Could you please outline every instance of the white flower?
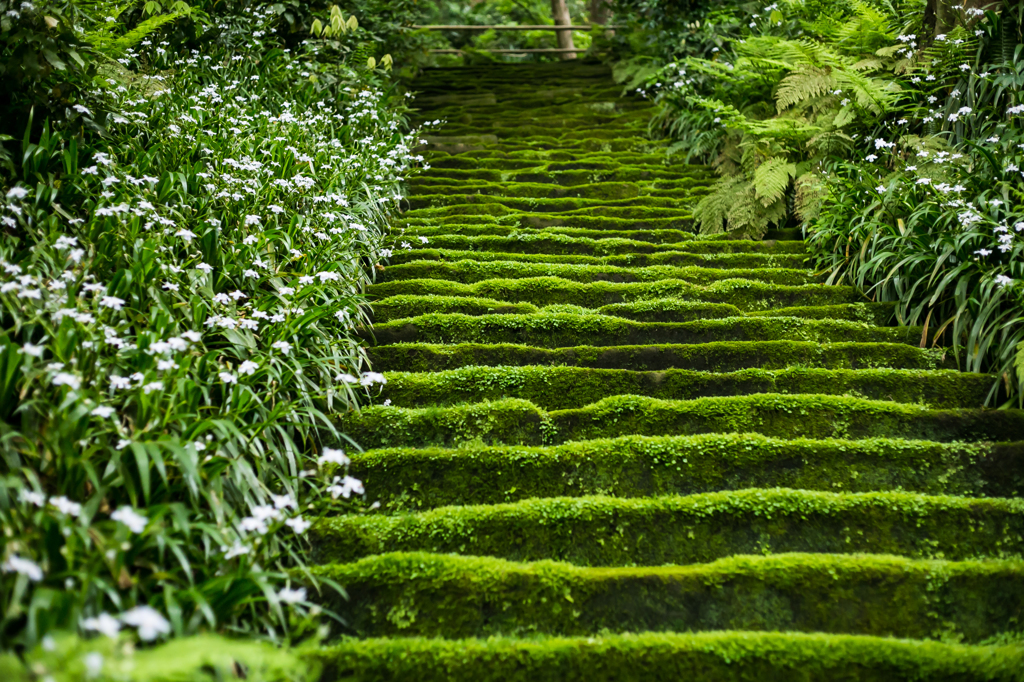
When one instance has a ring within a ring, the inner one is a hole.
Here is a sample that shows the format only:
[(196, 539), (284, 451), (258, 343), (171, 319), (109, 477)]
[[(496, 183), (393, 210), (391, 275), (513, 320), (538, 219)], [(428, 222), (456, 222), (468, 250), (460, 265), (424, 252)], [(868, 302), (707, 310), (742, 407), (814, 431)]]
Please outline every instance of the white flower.
[(202, 338), (200, 333), (195, 331), (189, 331), (182, 332), (181, 336), (186, 339), (195, 343), (199, 342)]
[(324, 448), (322, 454), (318, 459), (318, 464), (331, 463), (343, 466), (347, 466), (350, 462), (349, 458), (345, 455), (344, 451), (340, 449)]
[(24, 502), (30, 503), (38, 507), (44, 506), (46, 499), (44, 494), (25, 489), (20, 490), (20, 499)]
[(30, 581), (38, 582), (42, 580), (44, 576), (42, 569), (34, 562), (28, 559), (22, 558), (15, 554), (5, 561), (0, 567), (5, 572), (14, 572), (26, 576)]
[(876, 187), (876, 191), (880, 194), (884, 194), (886, 191), (886, 187), (882, 185), (880, 185)]
[(259, 367), (257, 363), (247, 360), (239, 364), (238, 370), (239, 374), (245, 376), (252, 376)]
[(360, 381), (360, 384), (366, 387), (370, 387), (375, 383), (379, 383), (383, 385), (387, 383), (387, 380), (383, 374), (375, 372), (366, 372)]
[(111, 308), (115, 310), (121, 310), (126, 301), (120, 298), (111, 296), (103, 296), (100, 302), (100, 306)]
[(327, 488), (327, 490), (335, 500), (340, 496), (349, 498), (352, 492), (363, 495), (364, 491), (363, 485), (361, 481), (347, 475), (343, 478), (339, 477), (335, 477), (332, 485)]
[(106, 612), (102, 612), (99, 616), (84, 619), (81, 624), (83, 629), (90, 631), (96, 631), (110, 638), (116, 638), (118, 633), (121, 628), (121, 622)]
[(66, 497), (62, 496), (60, 497), (53, 497), (49, 499), (50, 504), (57, 508), (59, 512), (75, 517), (77, 517), (81, 514), (82, 504), (71, 501)]
[(289, 342), (285, 341), (277, 341), (272, 344), (272, 348), (280, 350), (283, 354), (288, 354), (292, 346)]
[(187, 229), (182, 228), (177, 231), (174, 236), (182, 237), (188, 244), (194, 238), (198, 236), (191, 231)]
[(337, 381), (340, 381), (348, 384), (352, 384), (359, 383), (359, 379), (356, 377), (348, 373), (343, 373), (345, 374), (340, 374), (335, 377)]
[(199, 262), (201, 263), (197, 264), (195, 269), (207, 274), (213, 270), (212, 266), (204, 262)]
[(115, 375), (110, 376), (110, 382), (111, 388), (117, 390), (122, 389), (127, 389), (131, 387), (131, 380), (128, 378)]
[(995, 283), (1003, 287), (1013, 284), (1013, 279), (1005, 275), (1000, 275), (995, 276)]
[(225, 547), (220, 548), (225, 552), (224, 560), (229, 560), (235, 557), (247, 554), (251, 551), (249, 547), (242, 544), (236, 539), (233, 546), (229, 549)]
[(115, 414), (116, 410), (110, 406), (105, 406), (101, 405), (93, 409), (90, 413), (91, 415), (99, 417), (102, 419), (108, 418)]
[(221, 372), (218, 376), (221, 381), (227, 384), (237, 384), (237, 378), (234, 374), (227, 372)]
[(123, 623), (137, 628), (139, 637), (145, 641), (152, 641), (162, 634), (169, 634), (171, 630), (169, 622), (157, 610), (145, 605), (140, 605), (120, 615)]
[(277, 595), (280, 600), (285, 603), (292, 604), (305, 601), (307, 597), (307, 594), (305, 588), (292, 589), (285, 587), (280, 590)]
[(21, 352), (27, 355), (38, 358), (42, 357), (44, 350), (45, 350), (43, 346), (37, 346), (30, 343), (26, 343), (21, 347)]
[(92, 112), (88, 108), (84, 106), (79, 104), (75, 104), (72, 108), (76, 111), (83, 114), (87, 115), (92, 116)]
[(131, 532), (136, 533), (140, 533), (144, 531), (148, 522), (148, 518), (137, 513), (131, 507), (123, 506), (110, 515), (111, 519), (119, 522), (128, 527)]
[(289, 526), (297, 534), (302, 534), (306, 532), (312, 524), (300, 516), (295, 517), (285, 521), (285, 525)]
[(102, 672), (104, 661), (104, 657), (100, 652), (94, 651), (88, 653), (83, 657), (83, 661), (86, 668), (86, 673), (88, 678), (97, 678)]
[(120, 439), (115, 447), (118, 450), (122, 450), (130, 445), (131, 445), (131, 440), (125, 439)]
[(81, 385), (81, 379), (73, 374), (65, 372), (59, 372), (52, 378), (51, 383), (56, 386), (65, 385), (74, 390), (78, 390)]
[(271, 495), (274, 504), (274, 508), (280, 510), (280, 509), (289, 508), (297, 509), (297, 504), (294, 498), (290, 495)]
[(10, 188), (6, 194), (6, 199), (22, 199), (26, 197), (28, 193), (27, 189), (23, 187), (18, 186)]

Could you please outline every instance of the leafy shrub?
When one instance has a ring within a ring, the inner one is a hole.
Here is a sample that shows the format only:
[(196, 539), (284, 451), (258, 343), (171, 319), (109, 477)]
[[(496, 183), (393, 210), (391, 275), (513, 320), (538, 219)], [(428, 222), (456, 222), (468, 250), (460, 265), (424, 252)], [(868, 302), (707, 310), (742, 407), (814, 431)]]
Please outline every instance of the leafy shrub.
[(999, 378), (989, 398), (994, 400), (1001, 385), (1020, 400), (1024, 386), (1024, 264), (1024, 194), (1021, 190), (1024, 164), (1024, 45), (1020, 44), (1021, 9), (1015, 17), (1008, 5), (1002, 14), (965, 15), (964, 23), (923, 51), (909, 71), (908, 98), (859, 149), (863, 162), (836, 161), (829, 166), (828, 191), (821, 217), (810, 225), (811, 246), (833, 282), (850, 282), (870, 292), (876, 299), (899, 301), (898, 315), (905, 324), (923, 325), (950, 342), (965, 369), (976, 372), (995, 371)]
[[(335, 428), (331, 415), (354, 408), (358, 397), (385, 379), (366, 370), (365, 354), (352, 330), (364, 319), (361, 290), (372, 279), (390, 213), (398, 206), (400, 178), (415, 162), (401, 107), (383, 93), (380, 73), (340, 63), (337, 45), (312, 40), (294, 52), (280, 44), (276, 9), (243, 7), (203, 30), (202, 48), (179, 49), (155, 36), (123, 48), (117, 67), (103, 70), (103, 88), (69, 109), (67, 118), (25, 134), (17, 182), (6, 189), (0, 254), (0, 312), (4, 321), (0, 347), (0, 562), (0, 629), (6, 646), (33, 647), (56, 628), (109, 634), (131, 625), (143, 641), (204, 630), (260, 631), (276, 638), (301, 635), (310, 607), (305, 591), (288, 584), (304, 564), (306, 517), (351, 505), (363, 485), (344, 474), (346, 437)], [(90, 122), (107, 130), (102, 137), (81, 134)]]

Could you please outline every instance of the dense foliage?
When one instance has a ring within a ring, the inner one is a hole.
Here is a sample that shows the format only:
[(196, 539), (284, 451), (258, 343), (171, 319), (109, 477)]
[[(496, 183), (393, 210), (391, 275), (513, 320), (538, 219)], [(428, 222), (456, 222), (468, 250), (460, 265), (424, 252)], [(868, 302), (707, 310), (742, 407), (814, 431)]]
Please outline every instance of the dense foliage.
[[(790, 0), (760, 7), (734, 5), (693, 11), (689, 31), (645, 43), (634, 33), (632, 56), (620, 65), (621, 77), (658, 101), (660, 131), (678, 140), (672, 149), (696, 161), (711, 163), (722, 176), (714, 190), (693, 207), (700, 232), (760, 237), (771, 227), (804, 226), (829, 283), (854, 283), (878, 301), (897, 301), (900, 322), (926, 327), (921, 342), (948, 345), (966, 370), (998, 373), (988, 400), (996, 404), (1024, 388), (1024, 289), (1020, 259), (1024, 226), (1024, 199), (1020, 192), (1023, 143), (1021, 89), (1024, 84), (1023, 8), (1014, 2), (983, 9), (969, 5), (957, 9), (950, 28), (931, 27), (925, 1), (913, 0), (896, 4), (854, 0)], [(635, 19), (657, 15), (659, 4), (622, 3)]]
[[(219, 6), (215, 14), (186, 6), (70, 5), (63, 12), (26, 2), (3, 15), (9, 105), (28, 114), (22, 140), (4, 142), (9, 160), (2, 214), (0, 301), (4, 332), (0, 338), (0, 636), (3, 648), (33, 649), (57, 630), (154, 640), (208, 630), (244, 632), (286, 640), (307, 635), (315, 608), (299, 586), (311, 517), (353, 505), (363, 492), (361, 482), (345, 474), (347, 441), (332, 420), (386, 380), (369, 370), (355, 327), (365, 319), (361, 292), (382, 257), (388, 218), (401, 202), (400, 179), (416, 162), (400, 99), (391, 95), (386, 73), (357, 48), (370, 34), (338, 7), (321, 19), (315, 40), (290, 40), (284, 6)], [(49, 41), (73, 35), (77, 61), (50, 54)], [(32, 71), (34, 49), (50, 64)]]

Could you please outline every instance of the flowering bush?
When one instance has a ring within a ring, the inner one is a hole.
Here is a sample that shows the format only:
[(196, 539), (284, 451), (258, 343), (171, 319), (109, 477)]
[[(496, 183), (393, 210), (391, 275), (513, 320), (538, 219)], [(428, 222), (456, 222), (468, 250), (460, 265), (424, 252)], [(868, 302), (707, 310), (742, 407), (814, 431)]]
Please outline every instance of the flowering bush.
[[(309, 518), (335, 507), (352, 508), (363, 491), (360, 481), (345, 475), (347, 439), (333, 425), (332, 414), (351, 409), (386, 378), (368, 369), (353, 328), (365, 318), (361, 293), (381, 255), (389, 216), (399, 204), (401, 177), (416, 163), (400, 106), (383, 94), (379, 73), (339, 62), (336, 41), (311, 41), (292, 52), (275, 39), (279, 8), (248, 8), (201, 27), (195, 47), (175, 46), (155, 33), (102, 72), (104, 88), (85, 93), (63, 121), (24, 139), (17, 181), (4, 190), (0, 247), (0, 301), (4, 322), (0, 345), (0, 525), (0, 603), (4, 646), (32, 647), (56, 627), (114, 636), (128, 628), (144, 642), (206, 629), (254, 631), (285, 638), (311, 609), (305, 589), (290, 584), (301, 573)], [(105, 129), (103, 137), (81, 135), (83, 128)]]
[[(653, 70), (651, 57), (635, 56), (620, 67), (620, 75), (659, 105), (655, 126), (676, 141), (670, 150), (713, 164), (723, 176), (712, 192), (693, 207), (700, 231), (760, 237), (769, 226), (804, 226), (817, 262), (832, 282), (854, 284), (877, 300), (898, 301), (898, 317), (904, 323), (925, 326), (928, 340), (949, 345), (964, 369), (998, 374), (988, 401), (1000, 405), (1008, 397), (1024, 400), (1024, 328), (1021, 254), (1024, 229), (1020, 167), (1024, 168), (1021, 89), (1024, 85), (1023, 5), (1007, 2), (997, 10), (983, 10), (965, 3), (936, 24), (919, 2), (896, 3), (780, 0), (744, 16), (736, 4), (688, 14), (695, 31), (660, 56), (676, 60)], [(649, 16), (659, 2), (640, 3)]]
[[(906, 100), (858, 148), (859, 162), (836, 160), (828, 166), (827, 190), (821, 217), (809, 225), (810, 240), (820, 263), (830, 274), (830, 281), (855, 283), (880, 300), (897, 300), (901, 322), (924, 326), (940, 341), (947, 341), (969, 371), (995, 371), (999, 377), (989, 397), (994, 404), (1007, 395), (1021, 400), (1024, 391), (1024, 201), (1024, 45), (1020, 44), (1021, 15), (1006, 7), (1001, 16), (974, 9), (964, 11), (959, 26), (916, 54), (905, 81)], [(916, 47), (916, 35), (900, 35), (899, 40), (909, 51)]]

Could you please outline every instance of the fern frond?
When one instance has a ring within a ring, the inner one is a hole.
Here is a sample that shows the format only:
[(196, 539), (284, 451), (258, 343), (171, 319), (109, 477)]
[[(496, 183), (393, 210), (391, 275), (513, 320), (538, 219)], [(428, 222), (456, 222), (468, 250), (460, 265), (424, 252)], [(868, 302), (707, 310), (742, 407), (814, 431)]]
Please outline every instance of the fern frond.
[[(174, 11), (154, 16), (143, 21), (126, 34), (119, 36), (114, 35), (112, 31), (105, 26), (92, 32), (88, 32), (83, 36), (84, 40), (92, 45), (96, 50), (113, 58), (119, 57), (128, 50), (138, 45), (149, 36), (165, 25), (180, 18), (191, 14), (191, 9), (183, 3), (175, 3), (179, 8)], [(128, 9), (134, 2), (123, 6)]]
[(749, 188), (749, 184), (740, 175), (724, 177), (712, 186), (712, 191), (701, 200), (694, 209), (693, 215), (701, 234), (716, 234), (724, 232), (724, 226), (730, 211), (733, 206)]
[(816, 173), (806, 173), (795, 179), (795, 213), (797, 218), (804, 222), (811, 220), (819, 215), (827, 194), (827, 185), (824, 177)]
[(802, 101), (824, 95), (834, 89), (835, 83), (828, 69), (813, 66), (805, 65), (792, 72), (781, 81), (776, 93), (776, 106), (780, 113), (786, 109)]
[(790, 179), (796, 175), (796, 165), (781, 157), (772, 157), (761, 163), (753, 172), (753, 184), (755, 191), (755, 196), (761, 203), (766, 208), (784, 196), (790, 184)]

